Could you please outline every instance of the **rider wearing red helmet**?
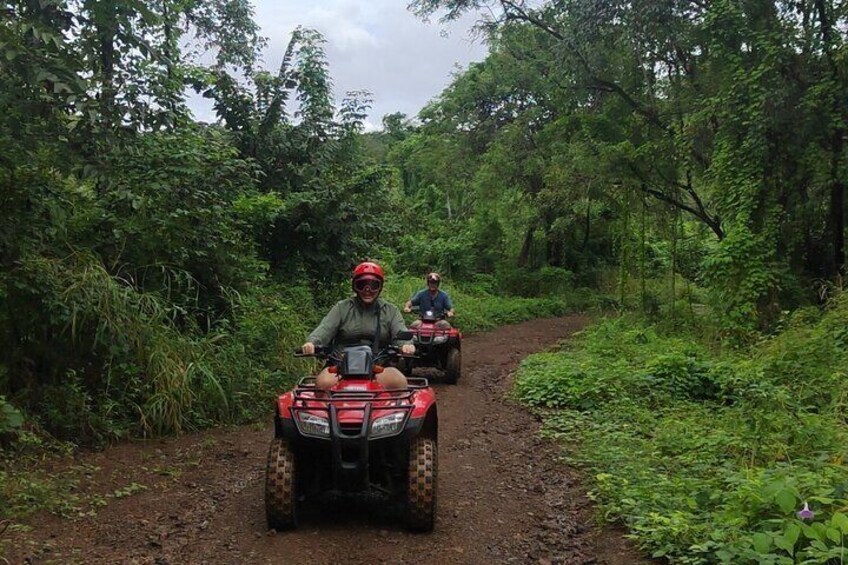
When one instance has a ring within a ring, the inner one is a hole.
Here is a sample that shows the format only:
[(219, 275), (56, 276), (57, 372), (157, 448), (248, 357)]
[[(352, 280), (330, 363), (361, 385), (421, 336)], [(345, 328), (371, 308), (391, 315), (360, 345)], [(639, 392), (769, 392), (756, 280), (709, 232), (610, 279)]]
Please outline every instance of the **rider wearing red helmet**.
[[(302, 347), (303, 354), (313, 354), (316, 346), (332, 345), (338, 349), (353, 345), (370, 345), (374, 343), (379, 319), (379, 345), (383, 347), (392, 341), (399, 346), (404, 354), (413, 354), (416, 348), (410, 342), (393, 340), (393, 336), (407, 329), (399, 310), (396, 306), (379, 298), (385, 278), (384, 270), (375, 262), (364, 262), (357, 265), (353, 271), (351, 281), (355, 295), (334, 305), (328, 313), (311, 333)], [(406, 377), (394, 367), (385, 367), (382, 373), (376, 374), (377, 381), (386, 388), (394, 389), (407, 387)], [(321, 389), (329, 389), (338, 382), (338, 376), (325, 368), (319, 374), (316, 379), (316, 386)]]

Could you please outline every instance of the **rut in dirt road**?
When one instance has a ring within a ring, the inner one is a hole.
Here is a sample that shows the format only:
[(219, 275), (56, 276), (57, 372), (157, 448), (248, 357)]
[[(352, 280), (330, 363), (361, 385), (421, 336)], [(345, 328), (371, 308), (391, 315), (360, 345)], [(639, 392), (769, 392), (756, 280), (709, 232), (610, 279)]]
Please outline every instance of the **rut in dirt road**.
[(538, 422), (520, 407), (504, 399), (511, 385), (510, 375), (522, 358), (556, 343), (588, 323), (584, 317), (574, 316), (522, 323), (466, 338), (463, 342), (463, 375), (457, 385), (435, 385), (440, 416), (438, 506), (435, 531), (429, 534), (409, 534), (396, 514), (370, 499), (337, 499), (306, 515), (298, 530), (282, 533), (266, 532), (263, 498), (265, 459), (273, 432), (270, 426), (242, 428), (113, 447), (102, 453), (77, 456), (75, 463), (88, 474), (85, 487), (89, 495), (112, 493), (131, 487), (132, 495), (113, 499), (95, 515), (66, 519), (43, 515), (30, 521), (31, 533), (14, 533), (10, 561), (104, 563), (421, 563), (585, 563), (630, 564), (644, 562), (624, 544), (620, 532), (598, 529), (576, 478), (556, 459), (559, 448), (537, 437)]

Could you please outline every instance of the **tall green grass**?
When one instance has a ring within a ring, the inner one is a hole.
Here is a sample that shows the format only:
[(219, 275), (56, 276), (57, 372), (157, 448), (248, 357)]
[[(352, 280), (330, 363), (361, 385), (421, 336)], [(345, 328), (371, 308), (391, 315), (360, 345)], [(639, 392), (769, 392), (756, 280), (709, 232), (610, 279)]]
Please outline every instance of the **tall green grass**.
[[(243, 295), (233, 292), (228, 295), (230, 316), (199, 325), (193, 314), (172, 300), (167, 287), (155, 292), (138, 290), (132, 281), (110, 273), (92, 254), (80, 253), (62, 257), (28, 257), (23, 266), (44, 309), (43, 318), (37, 321), (51, 340), (48, 354), (53, 367), (62, 368), (62, 372), (42, 374), (23, 391), (29, 396), (16, 399), (36, 426), (62, 439), (95, 444), (126, 436), (170, 434), (211, 425), (241, 422), (267, 414), (270, 395), (288, 384), (306, 368), (289, 353), (318, 316), (307, 289), (264, 284)], [(165, 279), (186, 276), (176, 271)], [(189, 276), (181, 284), (193, 284)]]
[[(324, 313), (316, 304), (311, 290), (304, 286), (279, 285), (267, 280), (242, 292), (226, 291), (226, 315), (215, 319), (198, 319), (197, 312), (206, 312), (190, 301), (194, 280), (184, 271), (162, 267), (157, 279), (164, 281), (161, 288), (142, 290), (130, 279), (107, 269), (95, 254), (80, 252), (63, 257), (29, 256), (22, 263), (33, 301), (42, 304), (42, 317), (32, 324), (51, 336), (50, 364), (57, 372), (42, 375), (24, 391), (29, 397), (7, 398), (7, 402), (25, 409), (31, 422), (59, 438), (87, 444), (100, 444), (124, 437), (170, 434), (216, 425), (244, 422), (268, 416), (272, 398), (314, 367), (292, 355)], [(461, 284), (446, 281), (445, 289), (451, 293), (458, 315), (452, 322), (468, 333), (537, 317), (556, 316), (572, 308), (567, 297), (523, 298), (501, 296), (493, 292), (489, 281)], [(390, 275), (384, 297), (400, 306), (423, 285), (417, 277)], [(347, 292), (343, 287), (327, 293), (342, 296)]]

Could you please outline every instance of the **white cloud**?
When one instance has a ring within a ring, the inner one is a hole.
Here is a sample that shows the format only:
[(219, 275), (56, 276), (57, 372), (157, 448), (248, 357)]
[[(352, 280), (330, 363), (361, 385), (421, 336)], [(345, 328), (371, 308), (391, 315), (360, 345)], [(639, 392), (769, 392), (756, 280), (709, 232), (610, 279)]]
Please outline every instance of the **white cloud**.
[[(278, 67), (293, 30), (299, 25), (316, 29), (328, 40), (325, 46), (336, 98), (340, 100), (346, 91), (365, 90), (371, 91), (374, 101), (368, 121), (369, 128), (380, 122), (383, 115), (399, 111), (413, 117), (429, 100), (438, 95), (449, 82), (457, 64), (463, 66), (486, 57), (487, 47), (479, 41), (471, 41), (469, 31), (475, 20), (471, 15), (447, 28), (437, 23), (424, 23), (406, 9), (407, 0), (255, 0), (256, 18), (269, 42), (263, 57), (266, 69), (274, 70)], [(211, 106), (200, 104), (197, 98), (192, 97), (190, 104), (200, 119), (211, 119)]]

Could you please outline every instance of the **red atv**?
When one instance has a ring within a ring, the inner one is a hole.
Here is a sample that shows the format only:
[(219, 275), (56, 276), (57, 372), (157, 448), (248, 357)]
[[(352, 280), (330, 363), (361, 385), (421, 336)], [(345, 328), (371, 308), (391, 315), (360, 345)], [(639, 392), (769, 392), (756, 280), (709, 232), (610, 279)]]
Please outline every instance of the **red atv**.
[(435, 314), (432, 310), (420, 311), (417, 306), (412, 308), (413, 312), (418, 313), (421, 324), (417, 327), (409, 328), (413, 335), (413, 342), (416, 347), (416, 354), (414, 358), (403, 358), (399, 365), (405, 374), (411, 374), (414, 367), (434, 367), (443, 371), (446, 383), (456, 384), (461, 375), (461, 332), (455, 328), (438, 328), (438, 322), (445, 319), (445, 313)]
[[(297, 527), (299, 506), (324, 493), (367, 493), (388, 496), (403, 504), (406, 524), (412, 531), (431, 531), (434, 526), (437, 478), (437, 435), (438, 421), (435, 394), (425, 378), (408, 378), (408, 388), (403, 390), (385, 390), (374, 378), (386, 365), (400, 356), (399, 350), (390, 346), (374, 356), (370, 346), (354, 346), (335, 354), (325, 348), (319, 349), (314, 356), (328, 360), (341, 377), (338, 384), (328, 391), (316, 390), (314, 376), (301, 379), (294, 389), (279, 397), (275, 419), (275, 435), (269, 450), (265, 490), (266, 517), (269, 528), (280, 530)], [(411, 339), (409, 335), (400, 335), (398, 339)]]

